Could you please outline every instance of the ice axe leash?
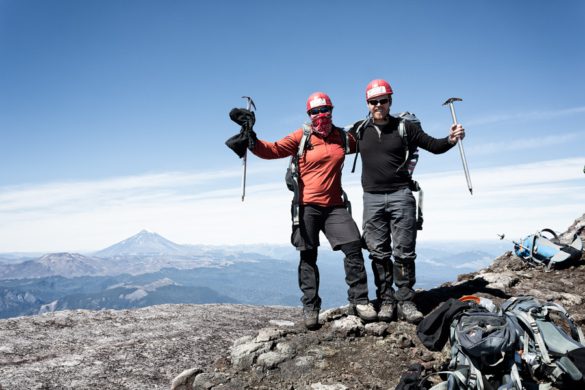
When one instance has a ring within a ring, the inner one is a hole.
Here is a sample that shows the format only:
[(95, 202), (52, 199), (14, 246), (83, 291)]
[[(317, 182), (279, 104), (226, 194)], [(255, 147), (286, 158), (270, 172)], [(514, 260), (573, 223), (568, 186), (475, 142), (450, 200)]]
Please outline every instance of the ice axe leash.
[[(473, 190), (468, 167), (464, 150), (463, 146), (462, 139), (458, 139), (457, 142), (462, 162), (464, 170), (468, 188), (471, 195), (473, 194)], [(449, 105), (453, 121), (453, 124), (458, 124), (455, 112), (454, 106), (454, 102), (458, 101), (462, 101), (462, 98), (453, 97), (446, 100), (442, 105)]]
[[(246, 181), (247, 165), (247, 147), (244, 154), (244, 155), (242, 159), (243, 161), (242, 165), (243, 169), (242, 182), (242, 194), (241, 198), (242, 202), (244, 201), (245, 197)], [(242, 98), (247, 99), (247, 111), (251, 111), (252, 107), (256, 111), (256, 107), (251, 97), (247, 96), (242, 96)], [(249, 132), (249, 128), (244, 131)]]
[[(520, 242), (519, 242), (509, 239), (504, 240), (512, 243), (517, 247), (523, 250), (529, 250), (531, 249), (526, 247)], [(505, 238), (505, 233), (501, 234), (497, 234), (498, 238), (503, 241)]]

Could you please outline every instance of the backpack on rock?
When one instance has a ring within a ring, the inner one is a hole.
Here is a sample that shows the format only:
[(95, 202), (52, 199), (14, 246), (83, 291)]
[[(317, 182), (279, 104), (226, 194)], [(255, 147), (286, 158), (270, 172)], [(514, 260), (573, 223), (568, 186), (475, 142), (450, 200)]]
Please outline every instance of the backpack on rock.
[(514, 250), (516, 255), (532, 265), (543, 265), (547, 271), (554, 267), (559, 267), (577, 261), (581, 258), (583, 249), (583, 243), (580, 237), (576, 234), (573, 236), (570, 244), (561, 243), (559, 238), (553, 230), (549, 229), (544, 229), (534, 234), (521, 239), (520, 242), (514, 242)]
[(515, 320), (516, 328), (520, 343), (519, 348), (521, 352), (520, 356), (531, 377), (538, 380), (546, 380), (558, 387), (572, 389), (585, 388), (585, 383), (583, 370), (585, 366), (585, 339), (582, 331), (563, 306), (550, 302), (542, 302), (532, 296), (512, 297), (501, 305), (505, 315)]
[[(441, 350), (445, 342), (435, 342), (445, 337), (436, 337), (445, 333), (445, 327), (449, 328), (450, 358), (448, 370), (436, 372), (447, 379), (432, 387), (431, 390), (440, 390), (495, 389), (524, 390), (519, 372), (516, 348), (518, 344), (518, 338), (513, 321), (492, 304), (488, 306), (493, 310), (469, 300), (457, 304), (457, 300), (451, 299), (436, 309), (420, 323), (417, 332), (420, 337), (426, 333), (426, 337), (421, 338), (425, 345), (432, 344), (432, 350)], [(432, 322), (424, 320), (428, 318), (433, 318)], [(435, 337), (428, 337), (430, 333)]]

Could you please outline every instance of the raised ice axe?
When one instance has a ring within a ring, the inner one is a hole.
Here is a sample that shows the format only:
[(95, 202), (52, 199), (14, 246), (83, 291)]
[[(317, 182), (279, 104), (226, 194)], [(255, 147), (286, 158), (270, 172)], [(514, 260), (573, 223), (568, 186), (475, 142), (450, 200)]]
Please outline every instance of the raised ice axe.
[[(460, 138), (457, 142), (462, 162), (466, 178), (468, 188), (471, 196), (473, 193), (472, 185), (468, 168), (465, 154), (462, 141)], [(453, 121), (453, 124), (458, 124), (455, 112), (454, 105), (454, 101), (462, 101), (462, 98), (453, 97), (446, 100), (442, 105), (449, 105)]]
[[(245, 196), (246, 180), (247, 160), (247, 147), (243, 158), (243, 166), (242, 187), (242, 195), (241, 199), (243, 203)], [(253, 107), (256, 111), (256, 107), (251, 97), (247, 96), (242, 96), (242, 98), (247, 99), (247, 110), (250, 111)]]

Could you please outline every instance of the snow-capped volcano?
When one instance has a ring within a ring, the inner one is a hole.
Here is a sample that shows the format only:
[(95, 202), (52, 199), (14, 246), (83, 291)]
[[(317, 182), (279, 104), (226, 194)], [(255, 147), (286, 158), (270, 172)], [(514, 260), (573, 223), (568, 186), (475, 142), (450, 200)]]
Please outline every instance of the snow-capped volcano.
[(129, 256), (141, 256), (164, 255), (183, 255), (188, 254), (189, 248), (185, 246), (177, 244), (163, 237), (156, 233), (143, 230), (135, 235), (111, 246), (95, 253), (95, 256), (102, 257)]

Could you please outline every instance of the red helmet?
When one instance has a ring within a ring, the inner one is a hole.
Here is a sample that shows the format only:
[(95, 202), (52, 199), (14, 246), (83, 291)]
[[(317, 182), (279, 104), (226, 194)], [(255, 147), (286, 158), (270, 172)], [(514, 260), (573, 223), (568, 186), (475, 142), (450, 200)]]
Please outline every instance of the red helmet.
[(392, 89), (389, 83), (384, 80), (380, 79), (375, 79), (368, 84), (366, 88), (366, 101), (376, 97), (386, 95), (392, 95), (393, 93)]
[(331, 100), (328, 95), (322, 92), (313, 92), (315, 93), (311, 94), (307, 100), (306, 104), (306, 108), (307, 112), (314, 108), (324, 106), (328, 106), (332, 108), (333, 108), (333, 106)]

